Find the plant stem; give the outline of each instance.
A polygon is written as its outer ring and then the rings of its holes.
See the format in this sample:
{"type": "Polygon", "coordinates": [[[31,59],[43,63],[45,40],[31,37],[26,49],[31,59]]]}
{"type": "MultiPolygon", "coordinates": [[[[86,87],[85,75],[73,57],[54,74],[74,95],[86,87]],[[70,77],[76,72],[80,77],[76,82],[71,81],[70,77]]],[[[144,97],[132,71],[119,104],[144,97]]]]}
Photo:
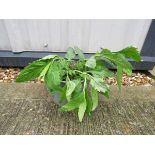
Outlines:
{"type": "Polygon", "coordinates": [[[85,93],[86,81],[86,76],[84,80],[84,85],[83,90],[85,93]]]}

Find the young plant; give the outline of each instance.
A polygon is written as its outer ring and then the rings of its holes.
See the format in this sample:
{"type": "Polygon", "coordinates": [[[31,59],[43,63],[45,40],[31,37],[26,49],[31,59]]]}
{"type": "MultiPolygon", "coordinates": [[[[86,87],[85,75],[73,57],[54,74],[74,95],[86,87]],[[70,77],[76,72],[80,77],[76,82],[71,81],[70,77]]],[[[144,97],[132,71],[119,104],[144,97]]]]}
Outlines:
{"type": "Polygon", "coordinates": [[[107,49],[103,49],[97,52],[93,55],[90,58],[86,59],[82,51],[77,47],[69,47],[66,53],[65,58],[57,55],[50,55],[38,60],[31,63],[20,72],[16,79],[17,82],[23,82],[33,80],[37,78],[41,78],[44,79],[45,84],[50,94],[56,93],[60,93],[60,102],[66,102],[66,104],[60,107],[59,111],[66,112],[74,110],[78,110],[78,115],[80,123],[83,118],[85,113],[91,115],[93,111],[97,108],[98,104],[98,97],[99,93],[109,98],[109,87],[106,83],[106,78],[108,77],[115,76],[113,72],[107,68],[106,63],[117,69],[116,75],[118,87],[120,91],[122,83],[122,78],[123,72],[130,76],[132,73],[132,65],[128,62],[127,58],[133,59],[135,61],[139,61],[141,60],[139,52],[136,47],[128,47],[119,51],[115,52],[111,52],[111,51],[107,49]],[[75,59],[78,55],[79,59],[75,59]]]}

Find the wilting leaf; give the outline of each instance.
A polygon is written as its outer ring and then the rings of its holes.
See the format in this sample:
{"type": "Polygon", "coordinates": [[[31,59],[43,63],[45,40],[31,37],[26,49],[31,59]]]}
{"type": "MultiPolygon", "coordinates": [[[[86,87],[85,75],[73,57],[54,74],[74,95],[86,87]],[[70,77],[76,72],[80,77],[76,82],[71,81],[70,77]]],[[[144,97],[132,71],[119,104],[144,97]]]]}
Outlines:
{"type": "Polygon", "coordinates": [[[51,62],[47,65],[46,66],[43,70],[40,75],[40,77],[44,77],[48,71],[49,68],[51,64],[51,62]]]}
{"type": "Polygon", "coordinates": [[[44,69],[49,63],[49,61],[45,60],[39,60],[35,61],[31,63],[21,71],[19,75],[17,76],[16,81],[17,82],[23,82],[33,80],[39,77],[41,73],[44,69]]]}

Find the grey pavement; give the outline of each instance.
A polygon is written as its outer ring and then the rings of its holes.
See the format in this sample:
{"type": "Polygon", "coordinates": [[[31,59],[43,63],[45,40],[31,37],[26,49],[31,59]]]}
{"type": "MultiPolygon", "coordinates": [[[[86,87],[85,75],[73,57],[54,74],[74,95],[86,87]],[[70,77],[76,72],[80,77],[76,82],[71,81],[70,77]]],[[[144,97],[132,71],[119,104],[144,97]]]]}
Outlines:
{"type": "Polygon", "coordinates": [[[123,88],[120,94],[115,86],[111,87],[110,100],[101,96],[99,106],[96,110],[91,117],[85,116],[82,123],[79,122],[77,116],[77,111],[73,112],[66,113],[62,113],[58,112],[58,106],[53,103],[51,95],[48,94],[46,89],[43,84],[39,84],[25,83],[21,84],[13,83],[0,83],[0,134],[3,135],[5,134],[10,135],[23,135],[27,134],[34,135],[38,134],[49,135],[58,135],[62,134],[77,135],[95,135],[104,134],[108,135],[115,134],[132,134],[136,135],[138,134],[142,135],[147,134],[155,135],[155,87],[151,86],[124,87],[123,88]]]}

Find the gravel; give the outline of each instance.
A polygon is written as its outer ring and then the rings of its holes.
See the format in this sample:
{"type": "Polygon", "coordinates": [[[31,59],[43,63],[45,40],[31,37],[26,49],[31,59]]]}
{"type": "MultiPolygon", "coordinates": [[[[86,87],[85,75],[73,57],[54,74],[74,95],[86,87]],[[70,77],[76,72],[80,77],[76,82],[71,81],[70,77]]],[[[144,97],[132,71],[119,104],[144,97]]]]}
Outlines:
{"type": "MultiPolygon", "coordinates": [[[[123,83],[121,83],[125,86],[138,86],[142,85],[147,86],[155,86],[155,78],[151,76],[148,72],[144,72],[134,71],[132,75],[133,76],[128,76],[125,74],[123,74],[123,83]]],[[[14,83],[17,75],[18,75],[21,69],[19,68],[11,68],[13,67],[8,68],[4,68],[0,67],[0,82],[9,83],[14,83]]],[[[106,80],[108,84],[113,85],[117,85],[116,78],[112,77],[113,78],[107,78],[106,80]]],[[[43,81],[44,80],[36,79],[38,80],[30,81],[32,83],[42,83],[43,81]]]]}
{"type": "MultiPolygon", "coordinates": [[[[150,76],[152,75],[147,72],[145,74],[144,72],[140,72],[134,71],[132,75],[130,76],[129,76],[125,74],[123,74],[123,78],[122,83],[124,86],[142,86],[140,85],[147,86],[155,86],[155,78],[150,76]]],[[[111,85],[117,85],[116,78],[112,78],[114,77],[110,78],[107,78],[107,83],[111,85]]]]}

